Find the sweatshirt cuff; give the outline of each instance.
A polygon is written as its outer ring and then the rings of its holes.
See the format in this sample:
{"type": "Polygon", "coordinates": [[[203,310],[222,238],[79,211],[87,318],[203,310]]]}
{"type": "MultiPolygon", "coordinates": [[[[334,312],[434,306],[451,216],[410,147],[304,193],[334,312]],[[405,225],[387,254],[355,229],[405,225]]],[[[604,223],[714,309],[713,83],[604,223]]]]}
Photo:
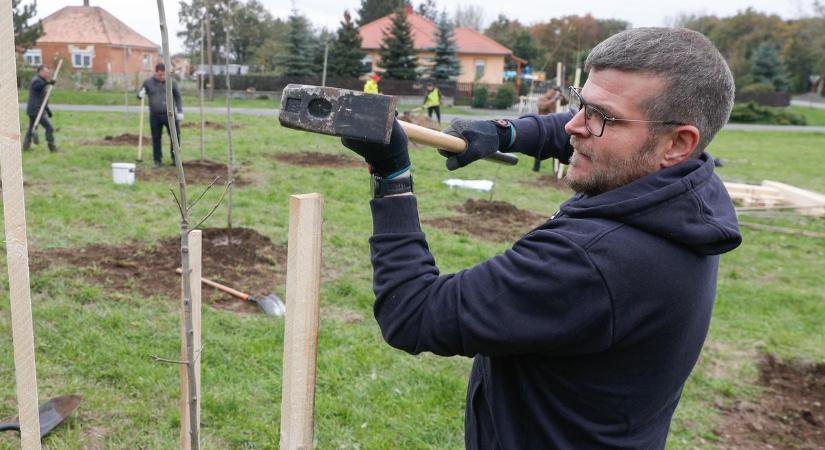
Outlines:
{"type": "Polygon", "coordinates": [[[421,232],[419,217],[417,207],[417,198],[413,195],[405,195],[403,196],[385,197],[371,200],[370,204],[372,212],[373,222],[373,235],[398,233],[421,232]]]}

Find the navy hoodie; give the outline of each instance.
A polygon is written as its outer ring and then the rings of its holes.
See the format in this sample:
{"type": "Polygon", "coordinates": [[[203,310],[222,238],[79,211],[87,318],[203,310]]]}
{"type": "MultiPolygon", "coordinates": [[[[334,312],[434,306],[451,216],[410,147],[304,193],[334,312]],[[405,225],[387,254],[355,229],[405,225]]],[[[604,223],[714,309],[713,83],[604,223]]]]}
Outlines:
{"type": "MultiPolygon", "coordinates": [[[[372,200],[374,234],[370,240],[374,270],[375,314],[386,342],[413,355],[425,351],[445,356],[461,355],[475,358],[468,387],[465,417],[465,440],[467,449],[659,449],[665,446],[669,425],[686,380],[696,362],[706,336],[715,297],[719,255],[737,247],[742,242],[732,204],[708,154],[665,169],[598,196],[574,195],[554,216],[516,242],[512,248],[473,267],[454,274],[440,275],[420,227],[415,196],[402,196],[372,200]]],[[[564,131],[560,115],[529,118],[545,130],[537,152],[564,131]]],[[[564,139],[550,146],[556,155],[568,147],[564,139]]]]}

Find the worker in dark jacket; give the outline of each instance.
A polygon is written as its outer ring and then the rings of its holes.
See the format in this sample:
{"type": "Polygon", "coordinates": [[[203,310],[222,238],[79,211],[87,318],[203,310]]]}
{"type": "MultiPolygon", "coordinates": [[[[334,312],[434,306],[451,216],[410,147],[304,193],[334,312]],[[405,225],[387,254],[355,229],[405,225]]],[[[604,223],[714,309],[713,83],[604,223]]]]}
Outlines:
{"type": "Polygon", "coordinates": [[[577,192],[546,222],[526,234],[508,250],[464,271],[441,275],[419,224],[405,134],[396,121],[388,146],[345,140],[343,144],[363,156],[372,168],[375,198],[371,203],[374,231],[370,242],[374,272],[375,314],[386,342],[409,353],[431,352],[443,356],[461,355],[474,358],[465,411],[465,444],[470,449],[664,449],[671,418],[706,338],[715,297],[720,255],[742,243],[733,206],[705,148],[726,122],[733,103],[734,85],[730,70],[721,55],[703,35],[686,29],[638,28],[612,36],[593,49],[585,64],[590,76],[581,90],[571,90],[571,111],[545,116],[530,115],[513,121],[458,121],[448,131],[467,140],[468,150],[447,160],[448,169],[461,167],[499,150],[558,158],[570,165],[565,182],[577,192]]]}
{"type": "MultiPolygon", "coordinates": [[[[27,114],[29,118],[29,124],[22,145],[23,150],[29,150],[33,139],[37,142],[36,130],[34,126],[38,114],[46,98],[47,92],[47,86],[54,85],[55,81],[49,79],[50,69],[44,65],[40,65],[30,83],[27,104],[27,114]]],[[[50,121],[52,113],[47,104],[41,117],[39,124],[44,126],[48,147],[51,152],[57,152],[58,148],[55,143],[54,129],[50,121]]]]}
{"type": "MultiPolygon", "coordinates": [[[[165,64],[157,63],[154,75],[144,81],[140,90],[137,95],[140,100],[149,95],[150,127],[152,136],[154,167],[159,168],[162,163],[162,137],[163,127],[165,127],[170,138],[170,152],[173,166],[175,164],[173,147],[171,143],[172,135],[167,113],[165,64]]],[[[174,126],[178,137],[180,143],[180,121],[184,119],[181,94],[175,81],[172,79],[172,88],[175,116],[174,126]]]]}

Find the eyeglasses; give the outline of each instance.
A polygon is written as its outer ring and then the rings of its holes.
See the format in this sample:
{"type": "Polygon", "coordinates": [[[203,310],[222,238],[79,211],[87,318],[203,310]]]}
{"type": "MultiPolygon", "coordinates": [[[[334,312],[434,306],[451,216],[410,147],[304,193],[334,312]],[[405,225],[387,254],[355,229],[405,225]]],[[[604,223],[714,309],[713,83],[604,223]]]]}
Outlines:
{"type": "Polygon", "coordinates": [[[580,93],[581,89],[570,86],[570,100],[569,109],[575,115],[584,107],[585,125],[588,131],[595,137],[602,137],[606,123],[619,121],[630,122],[655,123],[671,125],[686,125],[685,123],[673,121],[661,121],[634,119],[625,119],[617,118],[607,115],[596,107],[589,104],[583,99],[580,93]]]}

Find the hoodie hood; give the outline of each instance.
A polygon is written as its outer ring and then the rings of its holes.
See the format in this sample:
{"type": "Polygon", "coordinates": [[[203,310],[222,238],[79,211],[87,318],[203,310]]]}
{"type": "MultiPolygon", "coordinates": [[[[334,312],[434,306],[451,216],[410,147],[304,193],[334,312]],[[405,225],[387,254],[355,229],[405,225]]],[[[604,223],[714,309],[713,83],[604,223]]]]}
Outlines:
{"type": "Polygon", "coordinates": [[[722,182],[714,173],[713,159],[704,152],[699,159],[686,161],[673,167],[661,170],[623,186],[593,197],[578,194],[561,206],[561,213],[572,218],[603,218],[626,224],[688,247],[701,254],[712,255],[725,253],[738,247],[742,240],[733,204],[722,182]]]}

